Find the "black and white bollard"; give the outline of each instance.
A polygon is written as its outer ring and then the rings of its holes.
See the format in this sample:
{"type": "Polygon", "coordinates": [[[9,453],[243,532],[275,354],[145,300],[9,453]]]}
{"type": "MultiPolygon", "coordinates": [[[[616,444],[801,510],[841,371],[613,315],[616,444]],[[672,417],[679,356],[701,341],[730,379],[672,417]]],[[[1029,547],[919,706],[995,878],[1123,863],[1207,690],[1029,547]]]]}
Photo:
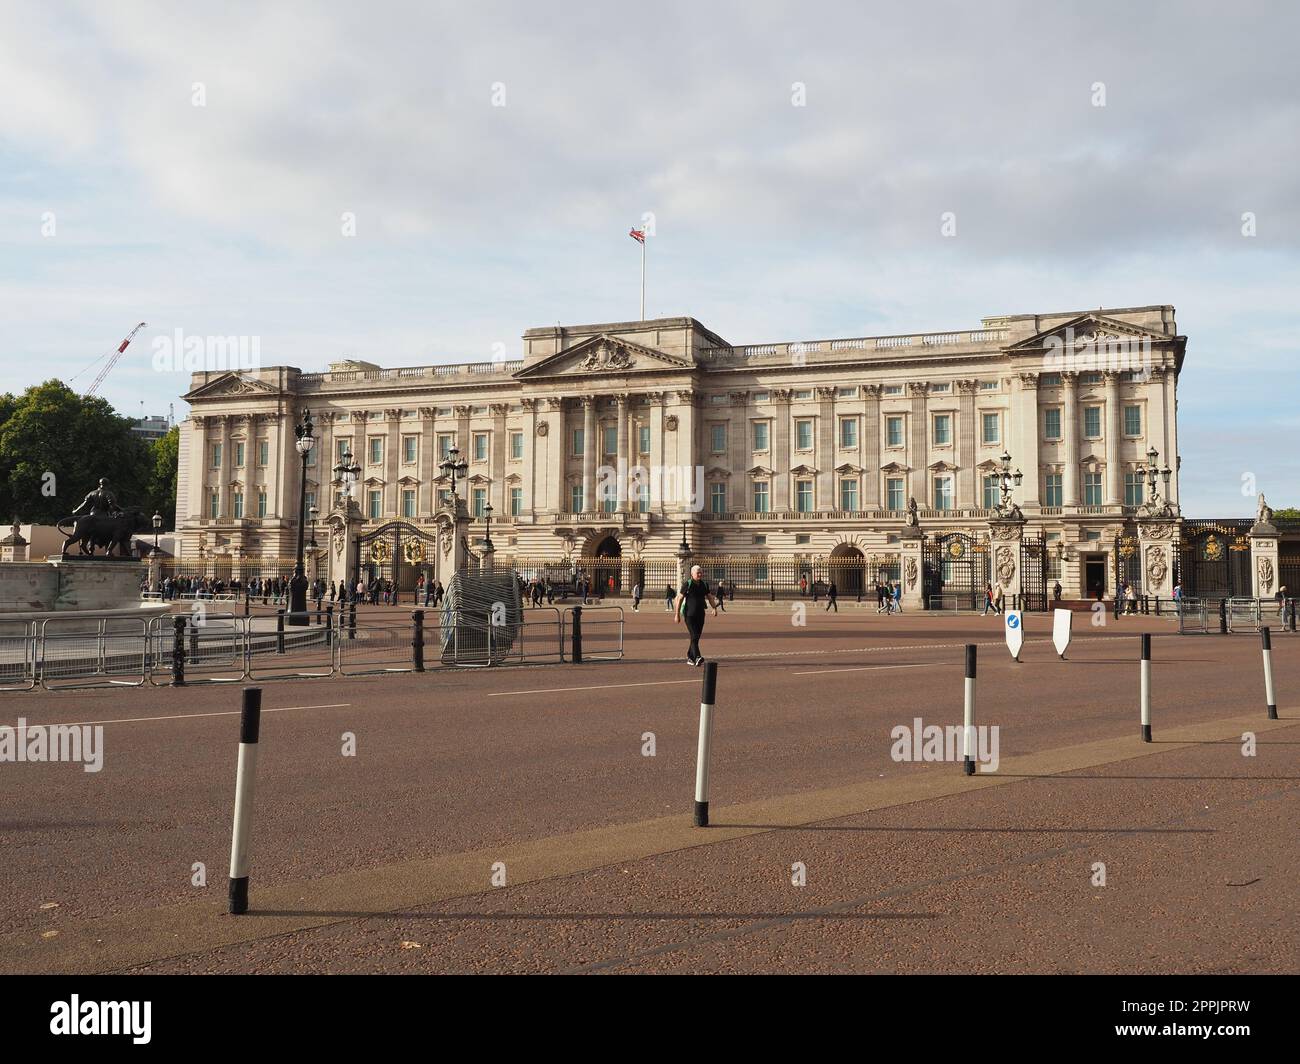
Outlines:
{"type": "Polygon", "coordinates": [[[967,644],[965,648],[964,711],[963,744],[964,774],[969,776],[975,774],[975,724],[974,720],[975,712],[977,657],[977,644],[967,644]]]}
{"type": "Polygon", "coordinates": [[[709,823],[709,773],[714,709],[716,693],[717,662],[706,660],[704,667],[699,726],[694,814],[695,827],[707,827],[709,823]]]}
{"type": "Polygon", "coordinates": [[[1141,637],[1140,691],[1141,707],[1140,705],[1142,741],[1152,743],[1151,720],[1151,634],[1143,633],[1141,637]]]}
{"type": "Polygon", "coordinates": [[[1277,710],[1271,658],[1271,633],[1268,625],[1260,628],[1267,709],[1267,717],[1271,720],[1279,720],[1277,710]]]}
{"type": "Polygon", "coordinates": [[[244,914],[248,908],[249,864],[249,845],[260,726],[262,688],[245,688],[243,692],[239,751],[238,755],[229,883],[229,913],[233,915],[244,914]]]}

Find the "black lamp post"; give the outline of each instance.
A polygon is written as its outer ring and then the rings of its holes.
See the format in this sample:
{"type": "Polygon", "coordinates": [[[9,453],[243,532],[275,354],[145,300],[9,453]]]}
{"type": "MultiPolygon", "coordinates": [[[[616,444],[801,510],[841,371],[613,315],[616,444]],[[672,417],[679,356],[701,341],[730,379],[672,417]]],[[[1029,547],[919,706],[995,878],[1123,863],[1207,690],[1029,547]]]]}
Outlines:
{"type": "Polygon", "coordinates": [[[152,518],[152,524],[154,532],[154,547],[153,549],[155,556],[158,551],[158,540],[163,521],[163,517],[156,511],[152,518]]]}
{"type": "Polygon", "coordinates": [[[1146,469],[1144,470],[1147,482],[1149,501],[1152,508],[1157,510],[1161,499],[1157,486],[1158,478],[1162,479],[1165,487],[1165,504],[1168,505],[1168,492],[1172,471],[1167,465],[1161,470],[1159,463],[1159,453],[1153,444],[1148,451],[1146,456],[1148,460],[1146,469]]]}
{"type": "Polygon", "coordinates": [[[679,552],[684,556],[689,556],[691,552],[687,538],[686,528],[687,523],[684,519],[682,522],[682,537],[679,546],[679,552]]]}
{"type": "Polygon", "coordinates": [[[446,475],[450,477],[450,486],[451,504],[454,510],[458,503],[456,488],[456,480],[458,475],[464,477],[468,469],[468,462],[459,458],[460,454],[459,448],[453,445],[448,451],[447,456],[439,465],[440,470],[446,475]]]}
{"type": "Polygon", "coordinates": [[[304,411],[303,423],[295,427],[295,446],[301,457],[300,498],[295,569],[290,581],[290,612],[287,620],[290,625],[305,626],[310,622],[307,613],[307,581],[304,569],[305,528],[307,519],[306,506],[306,482],[308,457],[314,446],[313,425],[309,411],[304,411]]]}
{"type": "Polygon", "coordinates": [[[1001,465],[999,475],[1000,495],[999,514],[1006,516],[1012,513],[1013,507],[1011,503],[1013,487],[1019,487],[1023,480],[1023,473],[1018,469],[1011,471],[1011,456],[1006,449],[999,458],[1001,465]]]}
{"type": "Polygon", "coordinates": [[[490,553],[494,550],[490,534],[491,519],[493,511],[493,508],[489,502],[484,508],[483,512],[486,523],[486,528],[484,542],[484,551],[490,553]]]}

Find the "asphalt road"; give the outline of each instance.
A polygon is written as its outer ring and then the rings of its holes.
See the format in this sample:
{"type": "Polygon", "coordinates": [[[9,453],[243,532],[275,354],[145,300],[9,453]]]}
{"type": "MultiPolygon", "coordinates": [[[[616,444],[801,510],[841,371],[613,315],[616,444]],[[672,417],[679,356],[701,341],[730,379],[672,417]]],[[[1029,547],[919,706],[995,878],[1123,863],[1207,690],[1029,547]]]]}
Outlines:
{"type": "Polygon", "coordinates": [[[1293,906],[1300,708],[1300,637],[1277,633],[1274,656],[1282,721],[1266,721],[1257,637],[1177,636],[1169,620],[1126,618],[1095,628],[1079,614],[1068,660],[1057,660],[1044,617],[1030,617],[1022,663],[1009,660],[997,618],[906,616],[755,607],[709,620],[703,649],[720,663],[713,767],[714,828],[690,826],[701,670],[684,665],[684,632],[652,603],[627,619],[625,661],[266,682],[252,855],[251,914],[223,915],[240,698],[237,685],[7,695],[2,722],[104,724],[104,767],[96,774],[70,764],[0,764],[0,971],[917,971],[1294,970],[1300,936],[1293,906]],[[954,762],[898,762],[891,755],[895,727],[961,722],[963,644],[981,643],[977,723],[999,727],[999,771],[966,778],[954,762]],[[1138,737],[1138,631],[1154,631],[1154,744],[1138,737]],[[1242,732],[1256,733],[1255,756],[1242,756],[1242,732]],[[1096,862],[1107,865],[1107,886],[1092,887],[1096,862]],[[793,863],[806,866],[806,886],[791,884],[793,863]]]}

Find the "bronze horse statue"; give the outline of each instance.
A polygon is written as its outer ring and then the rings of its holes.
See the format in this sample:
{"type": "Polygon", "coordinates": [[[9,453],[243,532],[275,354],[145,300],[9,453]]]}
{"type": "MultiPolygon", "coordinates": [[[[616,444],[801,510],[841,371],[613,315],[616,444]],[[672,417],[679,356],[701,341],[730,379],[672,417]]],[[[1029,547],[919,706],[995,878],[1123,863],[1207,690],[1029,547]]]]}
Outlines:
{"type": "Polygon", "coordinates": [[[152,531],[152,520],[139,511],[122,511],[116,514],[91,513],[60,519],[56,526],[66,538],[62,550],[62,558],[67,559],[69,549],[74,543],[78,544],[82,555],[93,556],[97,548],[105,548],[105,557],[111,557],[116,547],[119,557],[132,557],[131,540],[134,534],[152,531]]]}

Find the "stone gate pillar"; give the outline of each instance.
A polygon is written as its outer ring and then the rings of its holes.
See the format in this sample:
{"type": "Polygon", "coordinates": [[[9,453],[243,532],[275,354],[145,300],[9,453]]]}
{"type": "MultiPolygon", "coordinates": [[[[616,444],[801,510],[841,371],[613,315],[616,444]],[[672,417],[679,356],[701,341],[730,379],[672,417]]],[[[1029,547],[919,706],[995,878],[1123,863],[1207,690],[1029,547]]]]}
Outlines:
{"type": "Polygon", "coordinates": [[[1025,522],[1022,517],[991,518],[989,522],[990,581],[1002,587],[1006,609],[1010,609],[1019,604],[1023,586],[1021,569],[1022,547],[1025,522]]]}
{"type": "Polygon", "coordinates": [[[1174,585],[1174,572],[1178,543],[1178,525],[1167,521],[1138,521],[1138,532],[1143,594],[1152,598],[1171,599],[1174,585]]]}
{"type": "Polygon", "coordinates": [[[358,561],[356,539],[363,522],[360,510],[351,500],[345,500],[343,506],[336,508],[327,519],[329,534],[326,565],[326,580],[335,584],[341,580],[348,589],[354,589],[358,561]]]}
{"type": "Polygon", "coordinates": [[[458,496],[454,496],[441,506],[436,516],[437,544],[432,562],[433,579],[447,588],[455,574],[468,568],[470,559],[469,538],[470,517],[464,503],[458,496]]]}
{"type": "Polygon", "coordinates": [[[908,526],[901,531],[899,537],[899,548],[901,595],[901,603],[904,611],[921,611],[925,609],[924,569],[922,548],[924,540],[920,528],[916,526],[908,526]]]}
{"type": "MultiPolygon", "coordinates": [[[[1253,596],[1258,599],[1272,599],[1277,592],[1280,580],[1279,565],[1279,530],[1269,519],[1255,523],[1250,532],[1250,546],[1253,596]]],[[[1296,597],[1297,588],[1288,588],[1288,597],[1296,597]]]]}

